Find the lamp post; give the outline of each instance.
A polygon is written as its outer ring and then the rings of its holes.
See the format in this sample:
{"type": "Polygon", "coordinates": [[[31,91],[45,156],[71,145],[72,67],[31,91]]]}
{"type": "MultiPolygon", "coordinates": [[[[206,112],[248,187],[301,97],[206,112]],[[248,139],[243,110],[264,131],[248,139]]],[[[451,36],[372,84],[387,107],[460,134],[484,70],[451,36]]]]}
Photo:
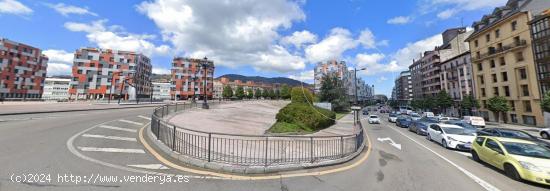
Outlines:
{"type": "Polygon", "coordinates": [[[204,57],[204,61],[201,63],[203,70],[204,81],[204,85],[203,92],[204,90],[203,101],[202,108],[205,109],[209,109],[209,106],[207,102],[207,76],[209,67],[210,67],[208,63],[208,58],[206,57],[204,57]]]}
{"type": "MultiPolygon", "coordinates": [[[[357,68],[354,68],[354,89],[355,93],[354,100],[354,105],[357,106],[358,104],[358,95],[357,82],[358,84],[357,77],[357,71],[362,71],[368,69],[366,68],[362,68],[358,70],[357,68]]],[[[359,120],[358,110],[353,110],[355,111],[354,118],[354,125],[356,125],[358,120],[359,120]]]]}

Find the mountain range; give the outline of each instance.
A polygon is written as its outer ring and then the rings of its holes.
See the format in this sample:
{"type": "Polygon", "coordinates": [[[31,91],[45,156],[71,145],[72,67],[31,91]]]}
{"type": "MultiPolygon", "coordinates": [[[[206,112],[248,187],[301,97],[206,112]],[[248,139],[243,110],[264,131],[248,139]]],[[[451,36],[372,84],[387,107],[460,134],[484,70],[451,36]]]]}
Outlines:
{"type": "Polygon", "coordinates": [[[241,80],[242,82],[251,81],[265,83],[270,84],[277,83],[286,84],[290,86],[299,86],[303,85],[305,86],[309,86],[309,84],[296,80],[290,78],[282,77],[276,77],[270,78],[258,76],[246,76],[235,74],[226,74],[215,78],[219,79],[223,77],[227,78],[231,81],[237,80],[241,80]]]}

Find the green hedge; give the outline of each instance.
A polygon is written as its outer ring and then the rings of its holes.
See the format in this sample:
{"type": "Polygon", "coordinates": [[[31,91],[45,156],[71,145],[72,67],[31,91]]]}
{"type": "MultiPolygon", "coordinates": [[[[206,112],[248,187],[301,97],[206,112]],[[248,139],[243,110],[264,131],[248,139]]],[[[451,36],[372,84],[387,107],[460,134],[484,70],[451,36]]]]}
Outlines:
{"type": "Polygon", "coordinates": [[[294,103],[303,103],[312,104],[313,102],[313,95],[308,89],[301,87],[293,87],[291,91],[291,102],[294,103]]]}
{"type": "MultiPolygon", "coordinates": [[[[280,110],[276,117],[278,123],[286,123],[293,124],[296,129],[296,132],[300,132],[304,131],[311,132],[320,130],[329,127],[335,123],[336,114],[334,112],[321,108],[317,107],[304,103],[295,103],[293,102],[280,110]]],[[[294,88],[293,93],[294,95],[294,88]]]]}

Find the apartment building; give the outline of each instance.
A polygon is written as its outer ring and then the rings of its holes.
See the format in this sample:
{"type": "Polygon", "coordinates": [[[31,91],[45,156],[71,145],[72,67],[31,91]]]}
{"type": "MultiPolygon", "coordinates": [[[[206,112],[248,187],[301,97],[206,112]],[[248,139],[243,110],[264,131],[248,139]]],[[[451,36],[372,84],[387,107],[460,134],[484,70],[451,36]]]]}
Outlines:
{"type": "Polygon", "coordinates": [[[9,40],[4,38],[0,38],[0,98],[15,99],[40,99],[43,93],[44,81],[46,77],[48,58],[44,55],[42,53],[41,49],[37,48],[21,43],[9,40]]]}
{"type": "Polygon", "coordinates": [[[154,100],[170,100],[171,98],[171,97],[170,93],[171,83],[164,83],[154,82],[152,83],[153,89],[153,95],[152,95],[154,100]]]}
{"type": "Polygon", "coordinates": [[[432,51],[425,51],[423,56],[420,60],[421,64],[420,68],[422,77],[421,82],[421,92],[423,99],[429,99],[430,97],[434,97],[440,92],[441,88],[441,84],[440,71],[441,73],[440,64],[440,58],[439,53],[436,49],[432,51]]]}
{"type": "MultiPolygon", "coordinates": [[[[423,99],[422,84],[422,79],[423,79],[421,67],[422,63],[421,60],[423,59],[419,59],[417,60],[413,60],[413,62],[409,67],[409,71],[410,71],[413,90],[413,99],[417,100],[422,99],[423,99]]],[[[422,58],[422,54],[420,57],[422,58]]]]}
{"type": "Polygon", "coordinates": [[[223,77],[219,79],[219,89],[221,90],[220,97],[222,97],[223,93],[223,87],[230,86],[233,92],[234,96],[238,87],[242,87],[245,92],[245,94],[247,94],[249,89],[252,89],[254,93],[258,89],[262,91],[266,90],[270,90],[272,89],[274,91],[279,90],[279,92],[282,85],[283,84],[277,83],[269,84],[265,83],[250,81],[242,82],[244,81],[239,80],[235,80],[231,81],[229,78],[223,77]]]}
{"type": "Polygon", "coordinates": [[[402,71],[395,81],[394,91],[392,97],[392,99],[398,101],[399,105],[408,105],[412,99],[414,95],[413,94],[413,89],[411,73],[410,71],[402,71]]]}
{"type": "Polygon", "coordinates": [[[173,59],[172,66],[172,81],[170,94],[172,99],[178,100],[199,99],[203,99],[206,92],[206,99],[212,99],[213,95],[213,90],[214,62],[205,58],[201,59],[187,58],[177,57],[173,59]],[[206,88],[205,85],[205,80],[206,82],[206,88]]]}
{"type": "Polygon", "coordinates": [[[222,99],[223,97],[223,91],[224,85],[219,81],[221,80],[215,79],[214,78],[213,87],[213,99],[222,99]]]}
{"type": "Polygon", "coordinates": [[[68,100],[69,98],[69,90],[71,79],[57,78],[46,78],[45,81],[44,85],[44,89],[42,97],[42,99],[47,100],[68,100]]]}
{"type": "Polygon", "coordinates": [[[535,62],[537,70],[537,78],[539,85],[541,97],[545,94],[549,92],[550,88],[550,8],[541,14],[536,16],[530,23],[531,33],[534,55],[535,62]]]}
{"type": "Polygon", "coordinates": [[[125,51],[108,49],[90,48],[81,48],[75,51],[72,70],[72,78],[70,84],[69,93],[70,99],[81,100],[79,99],[94,100],[116,99],[119,98],[126,100],[133,100],[139,98],[149,98],[152,92],[151,78],[152,72],[152,67],[150,59],[143,54],[130,51],[125,51]]]}
{"type": "Polygon", "coordinates": [[[472,54],[473,75],[476,97],[481,103],[480,114],[493,122],[496,115],[487,109],[488,99],[497,96],[505,96],[513,110],[502,114],[498,119],[508,122],[529,125],[544,126],[543,116],[540,105],[540,95],[536,73],[536,66],[534,60],[529,22],[532,18],[550,6],[550,1],[526,0],[509,0],[505,6],[495,8],[494,11],[473,24],[474,33],[466,39],[469,43],[472,54]]]}
{"type": "MultiPolygon", "coordinates": [[[[353,72],[348,71],[347,67],[346,62],[342,61],[330,60],[329,61],[317,63],[314,69],[314,87],[315,93],[319,93],[322,85],[322,78],[326,75],[333,74],[335,75],[347,85],[346,87],[352,87],[353,83],[353,72]]],[[[351,92],[347,92],[348,95],[351,92]]],[[[352,88],[347,88],[350,89],[352,88]]]]}

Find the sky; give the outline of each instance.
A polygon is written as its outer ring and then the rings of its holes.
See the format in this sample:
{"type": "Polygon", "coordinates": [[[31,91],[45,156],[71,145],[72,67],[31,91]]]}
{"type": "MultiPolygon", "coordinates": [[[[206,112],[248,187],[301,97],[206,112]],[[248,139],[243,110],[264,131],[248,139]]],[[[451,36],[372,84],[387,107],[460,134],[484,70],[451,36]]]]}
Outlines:
{"type": "Polygon", "coordinates": [[[367,68],[357,75],[375,87],[375,93],[390,96],[394,81],[401,71],[407,70],[413,59],[418,58],[422,52],[432,49],[442,43],[441,33],[446,29],[463,26],[467,27],[498,6],[504,5],[506,0],[313,0],[98,0],[91,1],[83,0],[62,1],[58,0],[0,0],[0,38],[5,38],[40,48],[49,58],[48,75],[70,75],[74,50],[83,47],[94,47],[141,52],[152,59],[154,73],[166,74],[170,72],[171,60],[175,57],[207,58],[216,64],[215,77],[227,74],[273,77],[288,77],[311,83],[313,82],[313,70],[315,63],[332,59],[347,61],[348,67],[367,68]]]}

